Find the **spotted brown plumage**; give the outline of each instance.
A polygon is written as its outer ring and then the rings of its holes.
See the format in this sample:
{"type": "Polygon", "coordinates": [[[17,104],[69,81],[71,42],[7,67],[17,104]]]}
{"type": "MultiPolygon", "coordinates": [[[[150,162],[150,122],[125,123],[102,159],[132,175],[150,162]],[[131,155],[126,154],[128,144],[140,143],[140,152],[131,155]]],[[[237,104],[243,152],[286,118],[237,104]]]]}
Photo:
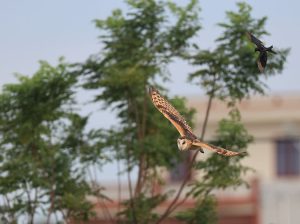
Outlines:
{"type": "Polygon", "coordinates": [[[197,139],[193,141],[193,145],[210,150],[222,155],[229,156],[234,156],[244,154],[244,152],[236,152],[224,149],[224,148],[219,147],[206,143],[202,142],[197,139]]]}
{"type": "Polygon", "coordinates": [[[194,139],[198,138],[194,135],[192,130],[183,117],[167,100],[163,98],[155,88],[151,87],[149,89],[149,93],[151,97],[153,103],[158,110],[173,124],[180,134],[182,136],[187,136],[193,139],[194,139]]]}
{"type": "Polygon", "coordinates": [[[178,138],[177,143],[179,150],[199,150],[203,153],[203,148],[209,150],[213,151],[219,154],[226,156],[233,156],[240,155],[243,153],[230,151],[204,142],[200,141],[193,132],[191,128],[187,123],[181,114],[163,97],[160,94],[154,87],[149,87],[149,94],[154,105],[158,109],[174,126],[179,132],[181,137],[178,138]]]}

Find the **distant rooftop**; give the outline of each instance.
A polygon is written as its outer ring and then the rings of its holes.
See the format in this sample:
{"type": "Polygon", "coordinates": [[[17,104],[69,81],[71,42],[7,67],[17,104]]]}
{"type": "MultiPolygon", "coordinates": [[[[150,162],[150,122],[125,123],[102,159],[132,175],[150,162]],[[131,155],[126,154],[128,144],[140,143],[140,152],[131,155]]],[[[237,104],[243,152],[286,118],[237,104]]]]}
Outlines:
{"type": "MultiPolygon", "coordinates": [[[[251,134],[255,135],[259,133],[260,137],[275,137],[279,135],[293,135],[296,133],[300,133],[299,126],[300,128],[300,92],[296,92],[294,93],[278,94],[262,96],[255,96],[249,99],[243,101],[237,106],[240,110],[243,123],[246,125],[251,134]]],[[[225,103],[215,99],[212,104],[212,110],[209,116],[208,127],[208,137],[211,137],[217,126],[218,121],[227,117],[229,111],[225,103]]],[[[188,105],[196,109],[197,111],[195,118],[196,133],[200,133],[205,113],[208,99],[203,97],[188,97],[188,105]]]]}

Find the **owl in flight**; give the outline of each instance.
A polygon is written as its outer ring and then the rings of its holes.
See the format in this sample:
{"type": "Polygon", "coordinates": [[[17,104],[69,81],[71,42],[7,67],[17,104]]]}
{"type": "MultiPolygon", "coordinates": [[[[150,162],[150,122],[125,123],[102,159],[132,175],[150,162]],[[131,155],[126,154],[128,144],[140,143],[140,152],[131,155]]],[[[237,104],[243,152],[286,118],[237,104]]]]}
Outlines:
{"type": "Polygon", "coordinates": [[[180,137],[177,139],[177,143],[179,150],[200,150],[203,154],[203,149],[211,150],[219,154],[227,156],[235,156],[243,153],[230,151],[216,146],[205,143],[199,140],[194,134],[190,127],[185,120],[175,108],[165,99],[164,99],[156,89],[150,86],[149,92],[151,99],[156,108],[171,122],[178,131],[180,133],[180,137]]]}
{"type": "Polygon", "coordinates": [[[271,53],[275,54],[277,53],[272,50],[273,46],[267,47],[264,46],[263,43],[249,32],[246,33],[249,40],[256,45],[255,52],[258,51],[259,51],[259,57],[257,61],[258,69],[259,67],[260,72],[263,72],[265,67],[266,67],[267,61],[267,52],[271,52],[271,53]]]}

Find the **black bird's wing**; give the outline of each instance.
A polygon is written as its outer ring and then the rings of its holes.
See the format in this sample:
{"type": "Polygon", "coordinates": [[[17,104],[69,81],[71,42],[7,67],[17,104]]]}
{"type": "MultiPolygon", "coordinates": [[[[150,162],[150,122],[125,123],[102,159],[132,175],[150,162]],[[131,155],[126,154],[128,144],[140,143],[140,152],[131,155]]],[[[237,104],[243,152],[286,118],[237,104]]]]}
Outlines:
{"type": "Polygon", "coordinates": [[[262,42],[263,41],[261,41],[249,32],[246,33],[246,34],[249,40],[255,44],[258,48],[265,48],[262,42]]]}
{"type": "Polygon", "coordinates": [[[267,60],[267,53],[266,51],[262,51],[262,53],[261,51],[258,59],[257,62],[258,67],[261,73],[262,71],[263,73],[265,66],[266,68],[267,60]]]}

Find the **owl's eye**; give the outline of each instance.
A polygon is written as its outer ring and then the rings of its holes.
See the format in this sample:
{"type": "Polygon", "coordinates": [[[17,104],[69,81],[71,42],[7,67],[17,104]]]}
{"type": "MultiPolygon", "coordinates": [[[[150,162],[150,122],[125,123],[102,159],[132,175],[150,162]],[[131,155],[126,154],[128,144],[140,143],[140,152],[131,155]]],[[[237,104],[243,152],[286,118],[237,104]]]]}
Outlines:
{"type": "Polygon", "coordinates": [[[182,144],[185,144],[187,142],[183,141],[182,144]]]}

